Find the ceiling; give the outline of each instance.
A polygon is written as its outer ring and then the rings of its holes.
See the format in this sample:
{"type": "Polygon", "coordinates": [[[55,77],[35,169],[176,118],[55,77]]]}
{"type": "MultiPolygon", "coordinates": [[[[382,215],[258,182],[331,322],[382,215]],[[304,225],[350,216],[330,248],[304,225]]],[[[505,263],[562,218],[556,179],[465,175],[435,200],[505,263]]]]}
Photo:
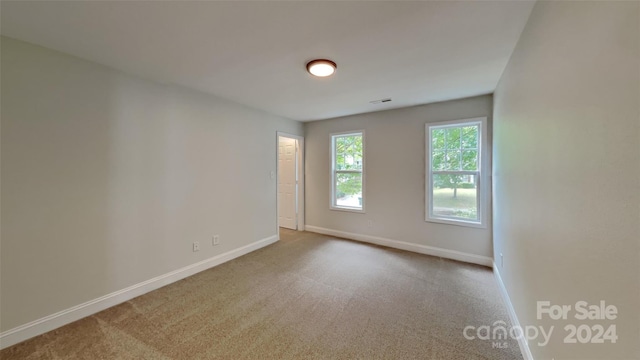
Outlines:
{"type": "Polygon", "coordinates": [[[486,94],[493,92],[533,7],[531,1],[301,1],[297,2],[191,1],[69,1],[3,1],[1,5],[1,31],[3,35],[64,52],[152,80],[189,87],[290,119],[308,121],[486,94]],[[338,64],[337,74],[327,79],[314,78],[306,72],[305,63],[316,58],[329,58],[338,64]],[[392,102],[374,104],[369,102],[390,97],[392,102]]]}

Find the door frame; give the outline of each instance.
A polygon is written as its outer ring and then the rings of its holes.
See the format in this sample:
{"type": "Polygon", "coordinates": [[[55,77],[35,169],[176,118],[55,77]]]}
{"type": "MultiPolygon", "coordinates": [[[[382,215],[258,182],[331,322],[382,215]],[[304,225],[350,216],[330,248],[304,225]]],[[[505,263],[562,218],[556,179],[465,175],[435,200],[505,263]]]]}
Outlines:
{"type": "Polygon", "coordinates": [[[296,196],[297,200],[297,204],[296,208],[297,216],[296,223],[297,231],[305,231],[305,204],[304,200],[305,188],[304,153],[305,149],[304,142],[304,137],[284,132],[277,131],[276,136],[276,182],[275,186],[276,190],[276,224],[278,239],[280,238],[279,213],[279,199],[278,188],[280,176],[279,159],[279,138],[282,137],[289,138],[297,140],[298,150],[296,159],[297,163],[298,180],[296,196]]]}

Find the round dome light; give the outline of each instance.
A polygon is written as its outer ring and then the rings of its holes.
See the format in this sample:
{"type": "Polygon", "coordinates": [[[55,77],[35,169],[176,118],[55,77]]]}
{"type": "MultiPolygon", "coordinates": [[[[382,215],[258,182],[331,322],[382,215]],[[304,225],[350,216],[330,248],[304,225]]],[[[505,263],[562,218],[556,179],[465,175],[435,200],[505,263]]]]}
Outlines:
{"type": "Polygon", "coordinates": [[[326,77],[331,75],[335,72],[337,67],[335,62],[329,60],[323,59],[318,59],[312,61],[307,64],[307,69],[309,73],[315,76],[320,77],[326,77]]]}

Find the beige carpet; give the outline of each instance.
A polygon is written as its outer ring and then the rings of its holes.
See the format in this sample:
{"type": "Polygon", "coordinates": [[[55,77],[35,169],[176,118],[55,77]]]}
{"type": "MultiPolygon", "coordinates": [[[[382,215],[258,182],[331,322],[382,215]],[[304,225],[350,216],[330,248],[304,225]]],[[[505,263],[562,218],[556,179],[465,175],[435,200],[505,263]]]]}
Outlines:
{"type": "Polygon", "coordinates": [[[17,345],[0,352],[1,359],[521,359],[517,343],[511,339],[505,349],[493,348],[491,340],[465,340],[462,331],[466,325],[490,325],[499,320],[510,323],[491,270],[487,268],[310,233],[282,230],[280,242],[17,345]]]}

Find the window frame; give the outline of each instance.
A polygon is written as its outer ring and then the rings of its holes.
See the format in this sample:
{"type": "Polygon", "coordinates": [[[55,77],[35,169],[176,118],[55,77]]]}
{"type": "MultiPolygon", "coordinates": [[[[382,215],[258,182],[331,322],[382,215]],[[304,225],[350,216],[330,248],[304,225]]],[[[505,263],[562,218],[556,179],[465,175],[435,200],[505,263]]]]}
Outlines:
{"type": "Polygon", "coordinates": [[[366,157],[365,130],[352,130],[354,131],[349,131],[333,133],[330,134],[331,169],[331,174],[330,179],[331,183],[330,190],[330,210],[344,211],[348,212],[365,213],[365,181],[366,157]],[[337,137],[349,136],[353,136],[358,135],[362,137],[362,171],[352,170],[336,170],[336,145],[335,141],[337,137]],[[362,203],[361,208],[350,207],[337,205],[336,192],[336,175],[339,173],[361,173],[362,181],[362,203]]]}
{"type": "Polygon", "coordinates": [[[425,221],[428,222],[478,228],[487,228],[488,201],[488,164],[487,155],[488,151],[487,138],[487,117],[478,117],[473,118],[425,123],[425,148],[426,152],[425,161],[426,178],[425,185],[425,221]],[[436,171],[436,173],[453,173],[463,175],[476,175],[476,185],[478,193],[477,200],[478,221],[467,220],[460,218],[434,216],[433,211],[433,178],[434,172],[431,167],[432,151],[432,128],[462,127],[466,125],[479,125],[478,138],[478,150],[480,153],[478,157],[479,166],[477,171],[456,170],[450,171],[436,171]]]}

